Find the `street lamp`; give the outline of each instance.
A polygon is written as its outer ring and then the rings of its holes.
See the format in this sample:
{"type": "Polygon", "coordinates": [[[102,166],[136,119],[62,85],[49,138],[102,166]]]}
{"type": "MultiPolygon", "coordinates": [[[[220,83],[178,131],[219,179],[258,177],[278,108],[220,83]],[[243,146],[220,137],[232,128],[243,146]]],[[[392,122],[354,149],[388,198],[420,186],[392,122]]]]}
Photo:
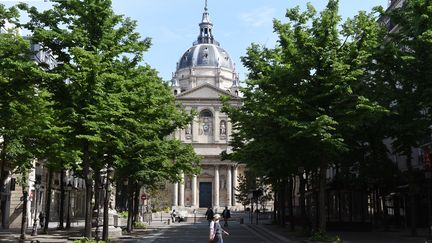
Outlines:
{"type": "Polygon", "coordinates": [[[67,212],[66,225],[66,229],[69,229],[71,224],[70,216],[71,206],[71,201],[72,203],[71,196],[71,192],[73,188],[73,186],[69,180],[68,186],[67,184],[66,189],[66,190],[68,193],[68,205],[67,212]]]}
{"type": "Polygon", "coordinates": [[[103,218],[103,226],[102,239],[106,241],[108,240],[108,221],[109,216],[108,212],[109,210],[109,206],[111,194],[110,183],[112,175],[112,173],[114,170],[110,165],[107,169],[106,173],[105,192],[103,218]]]}
{"type": "Polygon", "coordinates": [[[28,186],[26,180],[24,180],[22,187],[23,196],[22,198],[23,204],[22,217],[21,224],[20,241],[18,242],[24,242],[25,238],[26,238],[25,233],[27,226],[26,227],[27,211],[28,193],[28,186]]]}
{"type": "Polygon", "coordinates": [[[31,235],[34,236],[38,235],[37,234],[37,223],[38,219],[37,215],[38,203],[38,191],[40,187],[40,184],[36,181],[34,186],[35,188],[35,196],[34,194],[35,201],[34,218],[33,223],[33,227],[31,235]]]}

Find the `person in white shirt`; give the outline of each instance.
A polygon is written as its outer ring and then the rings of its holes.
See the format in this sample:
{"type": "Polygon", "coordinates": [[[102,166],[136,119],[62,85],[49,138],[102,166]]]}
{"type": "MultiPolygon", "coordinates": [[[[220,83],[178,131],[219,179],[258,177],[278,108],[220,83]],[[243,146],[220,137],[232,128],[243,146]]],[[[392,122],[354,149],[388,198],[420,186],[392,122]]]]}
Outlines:
{"type": "Polygon", "coordinates": [[[223,243],[223,239],[222,234],[230,235],[229,234],[229,233],[222,228],[219,222],[220,218],[220,216],[219,214],[215,214],[213,217],[213,219],[210,224],[210,231],[209,238],[209,242],[216,243],[223,243]]]}

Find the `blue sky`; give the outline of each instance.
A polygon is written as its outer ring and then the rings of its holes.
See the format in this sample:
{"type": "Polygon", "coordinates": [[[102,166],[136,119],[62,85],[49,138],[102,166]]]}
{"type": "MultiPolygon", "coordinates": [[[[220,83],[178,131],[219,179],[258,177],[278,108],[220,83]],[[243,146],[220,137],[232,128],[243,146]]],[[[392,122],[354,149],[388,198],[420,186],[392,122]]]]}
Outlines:
{"type": "MultiPolygon", "coordinates": [[[[153,45],[145,55],[145,61],[159,72],[159,76],[166,80],[170,80],[173,72],[175,72],[176,64],[181,56],[192,44],[197,38],[199,29],[198,25],[201,20],[205,0],[112,0],[114,11],[138,21],[137,31],[144,37],[151,37],[153,45]]],[[[268,1],[260,0],[208,0],[208,8],[213,25],[213,32],[216,39],[229,54],[236,64],[236,68],[241,80],[245,79],[247,71],[242,65],[240,57],[245,55],[246,49],[252,43],[273,47],[276,41],[276,37],[273,32],[272,25],[272,19],[286,20],[285,15],[286,9],[299,6],[304,10],[307,2],[311,2],[317,10],[322,10],[328,1],[322,0],[312,0],[308,1],[296,0],[272,0],[268,1]]],[[[360,10],[370,11],[374,5],[387,7],[388,0],[340,0],[340,15],[345,19],[353,16],[360,10]]],[[[42,0],[28,0],[22,1],[43,9],[49,8],[50,4],[42,0]]],[[[9,6],[17,3],[17,1],[7,0],[0,0],[2,4],[9,6]]]]}

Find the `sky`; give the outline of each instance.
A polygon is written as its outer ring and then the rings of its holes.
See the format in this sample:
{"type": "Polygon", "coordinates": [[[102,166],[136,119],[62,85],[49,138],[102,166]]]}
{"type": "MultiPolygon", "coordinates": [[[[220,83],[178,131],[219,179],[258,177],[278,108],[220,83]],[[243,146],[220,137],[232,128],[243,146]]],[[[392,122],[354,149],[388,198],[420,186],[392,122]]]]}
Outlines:
{"type": "MultiPolygon", "coordinates": [[[[144,61],[157,70],[161,78],[166,81],[171,80],[172,74],[176,68],[176,64],[184,52],[191,47],[199,33],[199,27],[204,9],[205,0],[112,0],[114,12],[137,21],[137,30],[143,38],[148,37],[152,38],[152,46],[144,56],[144,61]]],[[[304,10],[308,1],[320,12],[328,2],[324,0],[237,0],[208,0],[208,10],[213,26],[213,34],[216,40],[220,42],[221,47],[227,51],[236,64],[236,70],[239,74],[241,82],[246,78],[247,71],[240,62],[240,57],[245,56],[247,47],[254,43],[268,47],[274,47],[277,40],[272,27],[272,19],[278,19],[286,23],[285,13],[287,9],[297,6],[304,10]]],[[[389,0],[339,0],[340,15],[344,19],[355,16],[361,10],[370,12],[372,7],[381,5],[386,8],[389,0]]],[[[51,6],[48,0],[28,0],[21,1],[45,10],[51,6]]],[[[12,0],[0,0],[1,5],[11,6],[19,2],[12,0]]]]}

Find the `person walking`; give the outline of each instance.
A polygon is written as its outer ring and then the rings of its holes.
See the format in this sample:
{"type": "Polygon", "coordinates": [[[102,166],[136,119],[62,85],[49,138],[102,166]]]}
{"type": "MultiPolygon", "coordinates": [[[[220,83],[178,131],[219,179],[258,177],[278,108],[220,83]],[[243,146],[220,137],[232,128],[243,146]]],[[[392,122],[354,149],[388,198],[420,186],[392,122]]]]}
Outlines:
{"type": "Polygon", "coordinates": [[[208,219],[209,225],[210,223],[213,219],[214,213],[211,207],[209,207],[206,212],[205,214],[207,221],[208,219]]]}
{"type": "Polygon", "coordinates": [[[225,206],[225,208],[222,213],[222,214],[224,221],[224,226],[227,227],[228,227],[228,221],[230,217],[230,211],[227,206],[226,208],[225,206]]]}
{"type": "Polygon", "coordinates": [[[219,214],[214,214],[213,219],[210,224],[209,242],[214,243],[223,243],[223,239],[222,235],[224,234],[229,235],[229,233],[223,229],[219,222],[220,216],[219,214]]]}

